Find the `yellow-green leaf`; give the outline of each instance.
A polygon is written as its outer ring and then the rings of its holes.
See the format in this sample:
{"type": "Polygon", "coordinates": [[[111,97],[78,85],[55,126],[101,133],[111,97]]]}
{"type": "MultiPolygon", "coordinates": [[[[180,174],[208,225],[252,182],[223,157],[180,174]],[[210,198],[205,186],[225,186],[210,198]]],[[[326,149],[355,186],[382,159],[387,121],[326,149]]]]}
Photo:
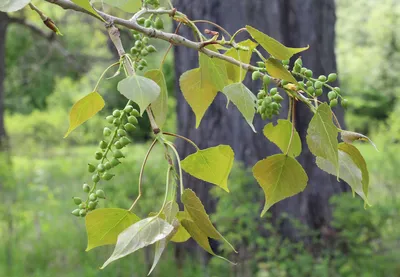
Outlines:
{"type": "MultiPolygon", "coordinates": [[[[226,67],[226,62],[215,58],[211,58],[205,54],[200,52],[199,56],[200,72],[201,79],[203,83],[209,82],[214,86],[217,91],[222,91],[224,87],[230,83],[226,67]]],[[[211,45],[206,47],[206,48],[215,52],[219,51],[212,45],[211,45]]]]}
{"type": "Polygon", "coordinates": [[[256,132],[255,127],[254,129],[253,121],[256,109],[256,103],[257,99],[253,93],[242,83],[235,83],[225,87],[222,92],[227,96],[228,100],[232,101],[241,113],[254,132],[256,132]]]}
{"type": "MultiPolygon", "coordinates": [[[[246,40],[239,43],[237,44],[241,47],[245,47],[249,49],[248,50],[244,50],[240,49],[231,48],[223,55],[231,57],[239,61],[244,64],[249,64],[250,62],[253,51],[257,46],[258,44],[250,40],[246,40]]],[[[230,63],[226,63],[226,67],[228,75],[228,77],[231,81],[235,83],[237,82],[241,82],[245,79],[247,72],[247,70],[243,69],[243,68],[236,65],[234,65],[230,63]]]]}
{"type": "Polygon", "coordinates": [[[119,82],[117,88],[120,93],[130,100],[138,104],[140,109],[140,113],[143,114],[146,109],[152,102],[156,101],[160,94],[160,88],[157,83],[150,79],[142,76],[135,75],[126,78],[119,82]]]}
{"type": "Polygon", "coordinates": [[[234,153],[231,147],[226,145],[220,145],[218,146],[202,150],[199,150],[195,153],[190,155],[185,159],[181,162],[182,168],[185,171],[189,174],[197,178],[208,182],[216,185],[222,188],[229,193],[228,184],[227,186],[228,177],[231,171],[234,160],[234,153]]]}
{"type": "Polygon", "coordinates": [[[81,99],[74,104],[70,112],[69,117],[69,128],[67,132],[64,137],[65,138],[75,129],[81,125],[92,117],[100,111],[105,106],[105,102],[101,96],[98,92],[92,92],[81,99]]]}
{"type": "Polygon", "coordinates": [[[121,209],[111,208],[113,209],[97,209],[91,212],[87,215],[85,219],[87,235],[88,235],[88,243],[86,251],[88,251],[96,247],[106,245],[115,244],[117,241],[118,235],[127,228],[140,220],[137,216],[129,211],[121,209]]]}
{"type": "MultiPolygon", "coordinates": [[[[181,226],[180,224],[176,233],[172,238],[171,241],[175,242],[176,243],[181,243],[186,241],[190,238],[190,234],[187,231],[183,226],[182,223],[181,226]]],[[[183,220],[188,219],[190,220],[190,216],[185,212],[181,211],[179,211],[176,217],[179,221],[181,224],[183,220]]]]}
{"type": "Polygon", "coordinates": [[[77,5],[81,7],[89,12],[93,14],[103,21],[105,22],[105,21],[97,12],[91,5],[89,1],[90,0],[70,0],[73,2],[77,5]]]}
{"type": "Polygon", "coordinates": [[[183,73],[179,80],[181,89],[184,97],[192,109],[195,114],[196,118],[196,128],[198,128],[203,117],[206,111],[211,104],[215,98],[218,92],[210,82],[202,79],[201,72],[200,68],[197,68],[183,73]]]}
{"type": "Polygon", "coordinates": [[[298,161],[291,157],[283,154],[276,154],[278,155],[271,156],[266,159],[259,161],[253,168],[253,174],[264,191],[266,200],[261,216],[263,216],[272,205],[284,199],[302,192],[307,187],[308,178],[306,173],[298,161]]]}
{"type": "Polygon", "coordinates": [[[338,142],[337,138],[338,134],[338,129],[334,124],[332,120],[332,113],[331,109],[327,103],[325,103],[319,106],[309,125],[306,138],[308,146],[310,150],[316,157],[320,157],[328,160],[334,165],[337,171],[337,175],[339,178],[338,142]]]}
{"type": "Polygon", "coordinates": [[[94,0],[93,3],[98,2],[105,3],[111,6],[116,7],[122,10],[123,11],[130,13],[135,13],[141,9],[142,5],[142,1],[140,0],[94,0]]]}
{"type": "Polygon", "coordinates": [[[267,72],[273,77],[276,78],[290,82],[296,84],[298,84],[296,79],[293,76],[283,65],[279,60],[273,58],[269,58],[265,63],[267,72]]]}
{"type": "Polygon", "coordinates": [[[150,79],[157,83],[161,90],[159,96],[155,101],[151,103],[152,110],[156,121],[159,127],[162,128],[166,120],[168,112],[168,94],[167,87],[164,75],[162,71],[157,69],[153,70],[151,70],[146,72],[144,75],[145,77],[150,79]]]}
{"type": "Polygon", "coordinates": [[[300,137],[296,129],[293,128],[294,133],[292,139],[290,149],[288,149],[291,137],[293,124],[289,120],[285,120],[279,119],[276,126],[272,122],[268,124],[264,127],[263,133],[268,139],[279,147],[283,153],[286,153],[290,156],[296,157],[300,155],[302,147],[300,137]]]}
{"type": "Polygon", "coordinates": [[[362,134],[350,131],[341,130],[341,137],[343,141],[350,144],[355,141],[365,141],[369,142],[378,152],[378,150],[376,146],[372,141],[371,139],[370,139],[366,136],[362,134]]]}
{"type": "Polygon", "coordinates": [[[310,47],[309,46],[301,48],[293,48],[287,47],[271,37],[265,34],[251,26],[247,25],[246,28],[250,35],[272,56],[280,60],[286,60],[290,59],[293,55],[306,50],[310,47]]]}

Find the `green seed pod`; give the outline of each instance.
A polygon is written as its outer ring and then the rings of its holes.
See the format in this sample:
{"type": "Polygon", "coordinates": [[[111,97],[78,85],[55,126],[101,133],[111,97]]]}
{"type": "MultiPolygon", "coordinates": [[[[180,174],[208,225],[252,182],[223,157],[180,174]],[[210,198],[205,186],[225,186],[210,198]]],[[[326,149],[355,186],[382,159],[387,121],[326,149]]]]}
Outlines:
{"type": "Polygon", "coordinates": [[[336,107],[338,103],[338,100],[336,99],[332,99],[330,102],[330,107],[336,107]]]}
{"type": "Polygon", "coordinates": [[[111,163],[111,166],[114,167],[120,164],[121,163],[117,158],[113,158],[110,163],[111,163]]]}
{"type": "Polygon", "coordinates": [[[100,149],[104,149],[103,150],[107,148],[108,144],[106,141],[102,140],[103,141],[100,141],[99,145],[100,149]]]}
{"type": "Polygon", "coordinates": [[[273,96],[278,93],[278,92],[277,88],[272,88],[270,91],[270,95],[273,96]]]}
{"type": "Polygon", "coordinates": [[[114,153],[114,158],[119,159],[120,158],[124,158],[125,157],[121,151],[120,150],[116,150],[114,153]]]}
{"type": "Polygon", "coordinates": [[[289,84],[289,82],[285,80],[282,80],[281,82],[282,86],[284,86],[288,84],[289,84]]]}
{"type": "Polygon", "coordinates": [[[148,65],[147,61],[144,59],[143,58],[140,62],[140,66],[141,65],[144,67],[148,65]]]}
{"type": "Polygon", "coordinates": [[[332,73],[328,75],[328,82],[333,82],[337,80],[337,74],[336,73],[332,73]]]}
{"type": "Polygon", "coordinates": [[[265,114],[262,114],[261,116],[263,121],[264,120],[265,120],[269,117],[265,114]]]}
{"type": "Polygon", "coordinates": [[[284,65],[285,70],[286,69],[289,69],[289,65],[284,65]]]}
{"type": "Polygon", "coordinates": [[[106,162],[104,165],[106,170],[110,170],[112,167],[111,163],[110,162],[106,162]]]}
{"type": "Polygon", "coordinates": [[[73,197],[73,200],[76,205],[78,205],[82,203],[82,202],[81,198],[77,197],[73,197]]]}
{"type": "Polygon", "coordinates": [[[89,196],[89,200],[92,201],[98,200],[97,199],[97,197],[95,193],[91,193],[89,196]]]}
{"type": "Polygon", "coordinates": [[[334,89],[339,95],[341,91],[342,90],[338,87],[335,87],[334,89]]]}
{"type": "Polygon", "coordinates": [[[82,202],[83,203],[79,204],[78,208],[81,209],[85,209],[86,207],[86,203],[82,202]]]}
{"type": "Polygon", "coordinates": [[[131,143],[130,139],[126,137],[122,137],[119,141],[120,141],[120,143],[124,146],[129,145],[127,144],[131,143]]]}
{"type": "Polygon", "coordinates": [[[89,185],[85,183],[84,185],[83,183],[83,191],[87,193],[89,192],[91,188],[90,187],[89,185]]]}
{"type": "Polygon", "coordinates": [[[134,47],[133,46],[130,50],[131,54],[136,55],[138,53],[136,48],[134,47]]]}
{"type": "Polygon", "coordinates": [[[328,94],[328,99],[331,100],[338,98],[337,97],[337,93],[334,91],[330,91],[328,94]]]}
{"type": "Polygon", "coordinates": [[[146,47],[146,49],[148,52],[149,53],[153,53],[157,51],[157,49],[152,45],[150,45],[146,47]]]}
{"type": "Polygon", "coordinates": [[[96,207],[98,202],[96,201],[90,201],[88,205],[89,210],[94,210],[96,207]]]}
{"type": "Polygon", "coordinates": [[[258,99],[257,102],[258,105],[262,105],[264,99],[258,99]]]}
{"type": "Polygon", "coordinates": [[[134,116],[129,116],[128,118],[128,122],[134,125],[137,125],[138,123],[138,121],[136,117],[134,116]]]}
{"type": "Polygon", "coordinates": [[[316,89],[315,92],[315,96],[319,97],[320,96],[322,95],[323,91],[323,90],[321,87],[320,89],[316,89]]]}
{"type": "Polygon", "coordinates": [[[285,65],[289,65],[290,61],[288,60],[282,60],[282,64],[285,65]]]}
{"type": "Polygon", "coordinates": [[[278,103],[281,103],[284,99],[281,95],[277,94],[273,96],[273,100],[278,103]]]}
{"type": "Polygon", "coordinates": [[[144,23],[144,25],[146,28],[150,28],[151,27],[153,23],[152,20],[148,19],[146,19],[144,23]]]}
{"type": "Polygon", "coordinates": [[[141,39],[141,35],[139,34],[135,34],[134,37],[135,40],[140,40],[141,39]]]}
{"type": "Polygon", "coordinates": [[[257,64],[258,67],[265,68],[265,63],[261,61],[258,61],[257,64]]]}
{"type": "Polygon", "coordinates": [[[107,172],[102,175],[102,179],[106,180],[107,181],[112,179],[115,175],[107,172]]]}
{"type": "Polygon", "coordinates": [[[131,113],[133,110],[133,106],[129,105],[128,105],[124,108],[124,112],[129,113],[131,113]]]}
{"type": "Polygon", "coordinates": [[[106,121],[111,124],[112,122],[113,124],[114,117],[111,115],[106,117],[106,121]]]}
{"type": "Polygon", "coordinates": [[[146,19],[147,18],[141,17],[137,19],[137,23],[140,25],[143,25],[145,23],[146,19]]]}
{"type": "Polygon", "coordinates": [[[127,136],[127,134],[125,130],[123,129],[118,129],[117,134],[119,135],[117,136],[124,137],[122,136],[127,136]]]}
{"type": "Polygon", "coordinates": [[[105,172],[106,170],[105,165],[101,163],[97,166],[98,173],[99,172],[105,172]]]}
{"type": "Polygon", "coordinates": [[[278,103],[274,102],[270,104],[272,105],[271,106],[272,110],[278,110],[279,108],[279,107],[278,103]]]}
{"type": "Polygon", "coordinates": [[[94,183],[98,183],[100,180],[100,176],[97,174],[96,174],[92,176],[92,180],[94,183]]]}
{"type": "Polygon", "coordinates": [[[103,130],[103,135],[107,137],[111,135],[112,133],[111,129],[107,127],[106,126],[103,130]]]}
{"type": "Polygon", "coordinates": [[[323,85],[323,83],[319,81],[316,81],[314,85],[315,88],[317,89],[321,89],[323,85]]]}
{"type": "Polygon", "coordinates": [[[271,79],[268,75],[264,75],[263,80],[263,82],[264,86],[268,86],[270,84],[271,80],[271,79]]]}
{"type": "Polygon", "coordinates": [[[88,166],[88,171],[89,173],[93,173],[96,169],[97,168],[93,165],[89,163],[88,166]]]}
{"type": "Polygon", "coordinates": [[[341,99],[341,106],[346,109],[348,108],[348,100],[346,99],[341,99]]]}
{"type": "Polygon", "coordinates": [[[306,84],[307,87],[312,87],[313,86],[313,82],[311,81],[307,81],[306,84]]]}
{"type": "Polygon", "coordinates": [[[135,126],[130,123],[126,123],[124,126],[125,130],[129,132],[133,132],[136,128],[135,126]]]}
{"type": "Polygon", "coordinates": [[[299,86],[301,89],[305,88],[305,83],[303,81],[299,81],[301,82],[298,82],[299,86]]]}
{"type": "Polygon", "coordinates": [[[301,72],[301,66],[297,64],[296,63],[293,69],[294,72],[299,73],[301,72]]]}
{"type": "Polygon", "coordinates": [[[156,29],[160,30],[164,29],[164,24],[163,20],[159,17],[157,17],[155,21],[154,25],[156,29]]]}
{"type": "MultiPolygon", "coordinates": [[[[273,112],[273,115],[279,115],[280,111],[279,113],[279,109],[275,109],[277,110],[273,110],[272,114],[273,112]]],[[[271,117],[272,117],[272,116],[271,115],[271,117]]]]}
{"type": "Polygon", "coordinates": [[[261,77],[261,73],[258,71],[254,71],[252,74],[252,80],[255,81],[260,79],[261,77]]]}
{"type": "Polygon", "coordinates": [[[326,82],[327,78],[325,75],[320,75],[318,78],[318,80],[322,82],[326,82]]]}
{"type": "Polygon", "coordinates": [[[312,78],[313,72],[310,70],[306,70],[304,74],[305,74],[305,76],[310,78],[311,76],[312,78]]]}
{"type": "Polygon", "coordinates": [[[257,98],[259,99],[261,99],[265,98],[266,94],[264,90],[259,90],[261,91],[257,94],[257,98]]]}
{"type": "Polygon", "coordinates": [[[150,53],[145,49],[142,49],[144,50],[141,50],[141,54],[142,56],[146,56],[150,53]]]}
{"type": "Polygon", "coordinates": [[[269,105],[272,101],[272,97],[268,96],[266,97],[265,97],[263,101],[263,105],[268,106],[269,106],[269,105]]]}
{"type": "Polygon", "coordinates": [[[302,66],[300,73],[303,74],[307,71],[307,68],[303,67],[302,66]]]}
{"type": "Polygon", "coordinates": [[[263,112],[262,113],[263,108],[262,104],[261,106],[258,106],[257,111],[257,113],[262,114],[263,112]]]}
{"type": "Polygon", "coordinates": [[[96,195],[98,198],[105,199],[106,198],[105,195],[104,191],[102,190],[98,190],[96,191],[96,195]]]}
{"type": "Polygon", "coordinates": [[[149,38],[148,37],[144,37],[142,40],[142,41],[144,44],[148,44],[149,42],[149,38]]]}
{"type": "Polygon", "coordinates": [[[141,65],[139,65],[138,67],[137,65],[137,70],[141,71],[145,68],[141,65]]]}
{"type": "Polygon", "coordinates": [[[140,115],[139,111],[135,109],[134,108],[130,114],[133,116],[137,117],[141,116],[140,115]]]}
{"type": "Polygon", "coordinates": [[[116,118],[119,118],[121,116],[121,112],[118,110],[114,110],[112,115],[116,118]]]}
{"type": "Polygon", "coordinates": [[[86,213],[86,209],[82,209],[79,211],[79,215],[82,217],[85,217],[87,212],[86,213]]]}
{"type": "Polygon", "coordinates": [[[96,160],[100,160],[104,157],[103,156],[102,152],[98,151],[95,153],[95,158],[96,160]]]}
{"type": "Polygon", "coordinates": [[[135,43],[135,47],[138,47],[136,48],[141,49],[143,45],[142,41],[141,40],[137,40],[135,43]]]}
{"type": "Polygon", "coordinates": [[[119,126],[121,123],[121,119],[119,118],[115,118],[113,122],[113,123],[115,126],[119,126]]]}
{"type": "Polygon", "coordinates": [[[80,216],[79,211],[80,213],[80,209],[76,209],[71,212],[74,216],[80,217],[78,216],[80,216]]]}
{"type": "Polygon", "coordinates": [[[295,65],[298,65],[300,67],[304,66],[303,65],[302,59],[300,57],[295,61],[295,65]]]}
{"type": "Polygon", "coordinates": [[[307,88],[307,92],[310,94],[313,94],[315,90],[314,87],[311,86],[307,88]]]}
{"type": "Polygon", "coordinates": [[[114,145],[116,149],[122,149],[123,147],[123,146],[120,141],[116,141],[114,145]]]}

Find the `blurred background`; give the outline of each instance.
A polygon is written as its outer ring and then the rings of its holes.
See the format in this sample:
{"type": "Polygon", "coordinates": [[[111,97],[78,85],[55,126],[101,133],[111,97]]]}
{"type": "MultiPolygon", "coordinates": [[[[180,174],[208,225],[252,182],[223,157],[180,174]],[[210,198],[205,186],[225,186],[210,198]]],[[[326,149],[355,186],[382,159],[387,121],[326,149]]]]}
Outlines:
{"type": "MultiPolygon", "coordinates": [[[[230,177],[230,195],[185,175],[186,184],[200,195],[217,226],[240,252],[235,256],[221,245],[213,243],[216,251],[239,263],[233,266],[198,249],[192,241],[182,245],[170,244],[153,276],[212,276],[263,277],[400,276],[400,197],[397,193],[400,182],[400,94],[399,90],[400,46],[400,1],[394,0],[267,0],[175,0],[174,5],[191,18],[211,20],[233,32],[247,24],[254,26],[289,46],[298,47],[310,44],[310,49],[302,55],[304,63],[317,76],[337,71],[342,92],[351,102],[346,112],[339,108],[335,111],[344,127],[370,136],[380,150],[358,142],[358,147],[365,157],[371,174],[370,197],[373,208],[364,209],[361,199],[352,197],[347,186],[319,170],[305,145],[300,160],[311,179],[306,191],[274,206],[264,218],[258,217],[265,198],[249,170],[257,161],[278,151],[260,134],[254,134],[233,105],[226,109],[224,98],[219,95],[207,113],[199,129],[194,129],[194,117],[177,86],[177,79],[184,71],[197,67],[197,52],[178,47],[169,55],[164,68],[170,94],[169,105],[170,112],[164,129],[190,137],[202,148],[224,143],[233,146],[237,163],[230,177]]],[[[103,111],[71,134],[68,139],[62,139],[68,124],[68,113],[74,101],[91,92],[103,70],[118,59],[102,23],[86,15],[68,11],[41,1],[33,1],[56,22],[64,36],[56,37],[43,26],[37,15],[27,8],[9,15],[0,12],[0,139],[2,146],[0,157],[0,276],[68,277],[85,276],[107,277],[146,276],[153,257],[151,249],[133,254],[100,271],[99,267],[112,251],[112,247],[103,247],[86,253],[86,234],[83,220],[69,214],[74,207],[71,197],[82,196],[82,184],[90,179],[85,166],[91,162],[106,123],[104,119],[113,109],[123,107],[126,101],[115,88],[119,77],[101,83],[100,91],[107,104],[103,111]]],[[[128,147],[126,162],[117,169],[117,177],[103,186],[108,197],[103,206],[128,208],[137,194],[139,168],[151,137],[148,120],[143,118],[133,138],[134,144],[128,147]]],[[[160,148],[151,157],[145,175],[144,194],[137,211],[142,216],[158,209],[163,193],[164,157],[160,148]]],[[[303,140],[311,116],[305,107],[299,106],[296,113],[298,130],[303,140]]],[[[157,68],[168,43],[152,41],[159,51],[149,59],[149,68],[157,68]]],[[[128,30],[122,30],[122,38],[127,50],[132,46],[132,36],[128,30]]],[[[188,146],[177,141],[182,158],[191,153],[188,146]]],[[[125,18],[130,15],[106,7],[106,11],[125,18]]],[[[255,124],[259,132],[266,123],[257,118],[255,124]]],[[[180,34],[191,37],[189,30],[181,28],[180,34]]],[[[247,80],[247,84],[257,93],[258,88],[247,80]]],[[[171,32],[175,28],[171,21],[167,27],[171,32]]],[[[213,26],[198,24],[201,30],[213,26]]]]}

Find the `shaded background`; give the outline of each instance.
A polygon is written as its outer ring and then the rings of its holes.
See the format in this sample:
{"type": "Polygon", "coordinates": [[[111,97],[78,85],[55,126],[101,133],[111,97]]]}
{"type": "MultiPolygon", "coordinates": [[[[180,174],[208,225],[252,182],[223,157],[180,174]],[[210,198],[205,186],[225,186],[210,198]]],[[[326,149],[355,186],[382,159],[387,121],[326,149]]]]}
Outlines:
{"type": "MultiPolygon", "coordinates": [[[[223,143],[234,147],[237,162],[230,178],[231,193],[227,194],[185,175],[187,186],[194,188],[204,201],[217,226],[239,250],[239,255],[233,255],[222,245],[212,244],[221,253],[240,264],[233,266],[210,256],[190,242],[182,245],[170,245],[153,276],[283,276],[400,276],[400,199],[395,192],[400,180],[399,165],[400,113],[398,79],[400,63],[400,2],[395,0],[346,1],[342,0],[247,0],[208,0],[200,1],[176,0],[175,5],[192,19],[205,19],[213,21],[233,32],[247,24],[252,25],[289,46],[302,46],[310,44],[310,50],[302,54],[304,64],[313,70],[316,76],[338,71],[341,89],[352,105],[345,113],[340,108],[335,110],[342,124],[348,128],[369,135],[376,143],[381,152],[376,152],[370,145],[357,144],[365,156],[371,173],[370,197],[373,207],[365,211],[360,198],[352,198],[346,185],[319,170],[315,165],[313,157],[305,147],[300,159],[310,178],[306,192],[276,204],[264,218],[258,217],[265,197],[249,171],[255,162],[278,151],[260,134],[254,134],[234,106],[225,107],[225,100],[220,94],[207,113],[199,129],[194,129],[194,117],[177,86],[177,79],[184,71],[197,67],[197,52],[179,47],[169,56],[164,68],[171,97],[169,101],[170,113],[165,130],[177,132],[193,139],[203,148],[223,143]]],[[[98,248],[86,254],[86,237],[83,220],[69,215],[74,205],[70,197],[81,194],[81,185],[90,179],[85,166],[92,158],[105,123],[104,119],[113,109],[122,107],[126,101],[115,89],[119,78],[102,82],[100,92],[106,100],[107,106],[102,112],[76,131],[66,140],[62,139],[68,123],[68,111],[74,102],[91,91],[103,70],[118,58],[102,24],[87,16],[36,1],[38,6],[57,22],[64,36],[55,37],[43,27],[36,14],[27,9],[8,15],[0,12],[0,138],[2,150],[0,158],[0,276],[145,276],[152,261],[152,250],[138,252],[115,263],[100,272],[98,268],[112,251],[112,247],[98,248]]],[[[128,148],[127,162],[118,168],[117,177],[103,186],[109,199],[103,203],[107,207],[128,207],[137,194],[138,167],[148,147],[149,123],[144,117],[140,122],[142,128],[133,135],[135,143],[128,148]]],[[[141,215],[157,210],[163,194],[164,177],[159,174],[165,167],[162,149],[157,149],[146,171],[144,196],[137,211],[141,215]]],[[[311,114],[300,105],[296,114],[298,131],[304,140],[311,114]]],[[[152,41],[160,51],[150,59],[150,68],[156,68],[168,44],[152,41]]],[[[127,49],[133,44],[129,31],[122,31],[122,38],[127,49]]],[[[182,158],[191,153],[187,145],[177,141],[182,158]]],[[[259,131],[266,123],[257,118],[254,124],[259,131]]],[[[119,16],[129,16],[117,10],[107,10],[119,16]]],[[[188,29],[182,28],[180,33],[192,37],[188,29]]],[[[202,24],[199,29],[214,27],[202,24]]],[[[258,88],[246,83],[256,92],[258,88]]]]}

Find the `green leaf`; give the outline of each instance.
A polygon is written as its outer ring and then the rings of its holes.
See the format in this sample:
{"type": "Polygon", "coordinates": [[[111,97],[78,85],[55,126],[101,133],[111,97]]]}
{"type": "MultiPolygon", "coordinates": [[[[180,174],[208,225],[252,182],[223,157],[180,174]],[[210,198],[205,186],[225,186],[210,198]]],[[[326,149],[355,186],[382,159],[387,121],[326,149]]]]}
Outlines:
{"type": "Polygon", "coordinates": [[[157,83],[152,80],[138,75],[134,75],[124,79],[118,83],[118,91],[127,98],[131,100],[139,105],[141,116],[146,109],[152,102],[156,101],[160,94],[160,88],[157,83]]]}
{"type": "MultiPolygon", "coordinates": [[[[366,205],[370,205],[367,196],[364,192],[365,187],[362,181],[366,182],[364,175],[369,173],[367,172],[362,172],[367,168],[361,169],[363,160],[364,159],[360,160],[355,151],[351,148],[346,146],[341,146],[345,151],[339,149],[339,163],[340,179],[344,180],[352,189],[354,191],[365,201],[366,205]]],[[[335,175],[336,171],[335,165],[330,161],[321,157],[317,157],[317,163],[318,167],[330,174],[335,175]]]]}
{"type": "Polygon", "coordinates": [[[256,131],[253,125],[253,121],[256,109],[256,103],[257,99],[254,95],[244,84],[240,83],[237,83],[226,86],[222,91],[230,101],[234,103],[255,133],[256,131]]]}
{"type": "Polygon", "coordinates": [[[129,211],[121,209],[111,208],[113,209],[97,209],[91,212],[85,217],[86,229],[88,237],[88,243],[86,251],[88,251],[96,247],[105,245],[114,244],[117,242],[118,235],[127,228],[141,219],[129,211]]]}
{"type": "MultiPolygon", "coordinates": [[[[257,46],[258,44],[250,40],[246,40],[239,43],[238,44],[239,46],[248,48],[248,51],[243,50],[239,49],[231,48],[227,51],[226,51],[224,55],[227,56],[231,57],[239,61],[244,64],[249,64],[250,62],[253,51],[257,46]]],[[[247,72],[248,71],[236,65],[234,65],[230,63],[226,63],[226,66],[228,77],[231,81],[235,83],[238,82],[243,82],[246,76],[247,72]]]]}
{"type": "Polygon", "coordinates": [[[277,125],[274,126],[272,122],[268,124],[264,128],[263,133],[268,139],[279,147],[283,153],[289,152],[287,154],[290,156],[296,157],[300,155],[302,148],[300,137],[296,129],[294,131],[290,148],[288,152],[288,148],[290,141],[292,130],[293,125],[289,120],[285,120],[279,119],[277,125]]]}
{"type": "Polygon", "coordinates": [[[93,8],[89,2],[89,0],[71,0],[72,2],[81,7],[89,12],[93,14],[103,21],[105,22],[105,20],[99,15],[95,9],[93,9],[93,8]]]}
{"type": "MultiPolygon", "coordinates": [[[[226,67],[226,63],[222,60],[214,58],[211,58],[204,54],[200,52],[199,56],[200,72],[200,76],[203,83],[208,82],[214,86],[217,91],[222,91],[224,87],[230,83],[226,67]]],[[[219,51],[212,45],[211,45],[206,47],[206,48],[215,52],[219,51]]]]}
{"type": "Polygon", "coordinates": [[[214,147],[203,150],[199,150],[195,153],[190,155],[185,159],[181,162],[182,168],[185,171],[189,174],[197,178],[208,182],[216,185],[222,188],[229,193],[228,184],[227,186],[228,177],[232,168],[233,163],[234,159],[234,153],[231,147],[226,145],[220,145],[215,147],[214,147]]]}
{"type": "Polygon", "coordinates": [[[100,111],[105,106],[105,102],[101,96],[98,92],[92,92],[81,99],[74,104],[70,112],[69,117],[69,128],[67,132],[64,137],[65,138],[75,129],[81,125],[92,117],[100,111]]]}
{"type": "Polygon", "coordinates": [[[298,161],[291,157],[283,154],[277,154],[260,161],[253,167],[253,174],[264,191],[266,199],[263,211],[262,210],[261,217],[265,214],[272,205],[284,199],[302,192],[307,187],[308,178],[306,173],[298,161]]]}
{"type": "Polygon", "coordinates": [[[14,12],[19,10],[23,8],[31,2],[31,0],[2,0],[0,4],[0,11],[5,12],[14,12]]]}
{"type": "Polygon", "coordinates": [[[369,173],[366,162],[365,161],[362,155],[358,149],[354,146],[350,144],[346,143],[340,143],[338,147],[339,150],[344,152],[348,154],[352,159],[356,166],[361,170],[362,176],[362,180],[361,180],[363,187],[363,191],[365,196],[368,197],[369,183],[369,173]]]}
{"type": "Polygon", "coordinates": [[[202,78],[200,69],[198,68],[186,72],[182,74],[179,81],[181,89],[184,97],[192,109],[196,116],[196,128],[198,128],[203,117],[206,111],[211,104],[215,98],[218,92],[210,82],[202,78]]]}
{"type": "Polygon", "coordinates": [[[341,137],[343,141],[350,144],[355,141],[365,141],[369,142],[378,152],[378,150],[376,146],[372,141],[371,139],[370,139],[366,136],[362,134],[350,131],[341,130],[341,137]]]}
{"type": "Polygon", "coordinates": [[[273,77],[276,78],[290,82],[296,84],[298,84],[297,80],[293,77],[293,76],[282,64],[279,60],[273,58],[269,58],[265,63],[267,72],[273,77]]]}
{"type": "Polygon", "coordinates": [[[104,3],[105,3],[111,6],[116,7],[122,10],[123,11],[130,13],[135,13],[141,9],[142,5],[142,1],[140,0],[92,0],[93,3],[97,2],[104,3]]]}
{"type": "MultiPolygon", "coordinates": [[[[172,238],[171,241],[172,241],[176,243],[181,243],[187,241],[190,237],[190,235],[185,228],[181,225],[180,224],[176,233],[172,238]]],[[[179,221],[181,224],[184,219],[189,219],[190,221],[190,217],[186,212],[180,211],[177,215],[176,217],[179,221]]]]}
{"type": "Polygon", "coordinates": [[[338,129],[334,124],[332,120],[332,113],[331,109],[327,103],[325,103],[319,106],[309,125],[306,138],[308,146],[310,150],[316,157],[320,157],[326,159],[332,163],[335,167],[337,171],[337,175],[339,178],[339,171],[338,148],[338,139],[337,141],[338,129]]]}
{"type": "Polygon", "coordinates": [[[275,58],[279,59],[280,60],[286,60],[290,59],[293,55],[306,50],[310,47],[309,46],[301,48],[293,48],[287,47],[271,37],[252,27],[247,25],[246,28],[250,35],[270,54],[275,58]]]}
{"type": "Polygon", "coordinates": [[[157,84],[160,88],[160,94],[158,98],[153,102],[151,104],[152,110],[156,121],[158,125],[158,126],[162,128],[166,120],[168,112],[168,94],[167,87],[164,75],[162,71],[157,69],[153,70],[151,70],[146,72],[144,75],[145,77],[150,79],[157,83],[157,84]]]}
{"type": "Polygon", "coordinates": [[[110,257],[103,265],[101,269],[105,268],[107,265],[116,260],[126,256],[142,248],[152,244],[165,238],[174,230],[173,226],[168,223],[164,220],[157,217],[150,217],[135,223],[121,233],[118,238],[114,251],[110,257]]]}

